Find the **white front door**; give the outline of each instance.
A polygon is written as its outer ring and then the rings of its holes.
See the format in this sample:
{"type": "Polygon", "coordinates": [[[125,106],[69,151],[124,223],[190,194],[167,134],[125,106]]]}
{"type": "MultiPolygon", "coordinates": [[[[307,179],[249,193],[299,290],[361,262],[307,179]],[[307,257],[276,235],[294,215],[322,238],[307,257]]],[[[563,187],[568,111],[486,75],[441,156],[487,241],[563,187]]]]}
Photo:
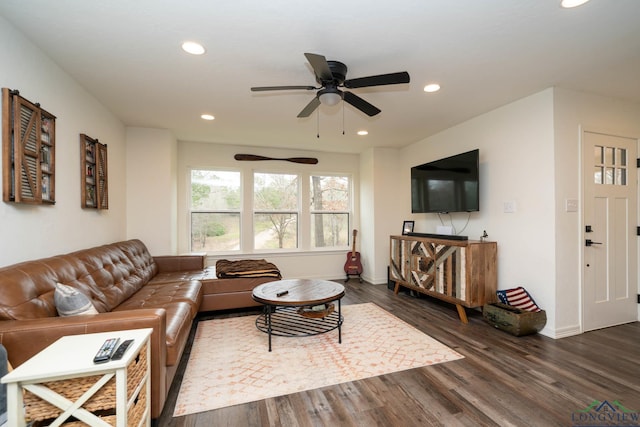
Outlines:
{"type": "Polygon", "coordinates": [[[584,131],[583,136],[583,185],[584,196],[583,225],[583,278],[582,309],[583,331],[591,330],[636,321],[637,317],[637,238],[636,234],[637,202],[637,172],[636,163],[637,141],[633,139],[584,131]]]}

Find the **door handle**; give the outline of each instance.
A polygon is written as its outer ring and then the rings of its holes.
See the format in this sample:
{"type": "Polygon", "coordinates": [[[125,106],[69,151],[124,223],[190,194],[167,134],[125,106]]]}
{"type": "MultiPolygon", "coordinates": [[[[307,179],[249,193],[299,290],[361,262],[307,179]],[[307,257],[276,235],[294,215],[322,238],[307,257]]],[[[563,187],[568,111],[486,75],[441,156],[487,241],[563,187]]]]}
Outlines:
{"type": "Polygon", "coordinates": [[[599,245],[603,243],[599,242],[595,242],[590,239],[586,239],[585,242],[585,244],[586,246],[599,245]]]}

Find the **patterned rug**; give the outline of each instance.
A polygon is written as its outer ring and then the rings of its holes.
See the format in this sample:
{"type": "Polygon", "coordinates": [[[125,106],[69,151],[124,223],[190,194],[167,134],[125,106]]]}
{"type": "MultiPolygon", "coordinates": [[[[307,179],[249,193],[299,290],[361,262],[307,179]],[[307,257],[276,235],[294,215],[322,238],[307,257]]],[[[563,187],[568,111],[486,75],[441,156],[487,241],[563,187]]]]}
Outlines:
{"type": "Polygon", "coordinates": [[[255,322],[256,316],[249,316],[210,320],[199,323],[194,343],[176,404],[174,416],[186,415],[332,385],[459,359],[464,357],[372,303],[343,306],[342,344],[338,344],[338,330],[310,337],[272,337],[272,352],[268,352],[268,336],[256,329],[255,322]]]}

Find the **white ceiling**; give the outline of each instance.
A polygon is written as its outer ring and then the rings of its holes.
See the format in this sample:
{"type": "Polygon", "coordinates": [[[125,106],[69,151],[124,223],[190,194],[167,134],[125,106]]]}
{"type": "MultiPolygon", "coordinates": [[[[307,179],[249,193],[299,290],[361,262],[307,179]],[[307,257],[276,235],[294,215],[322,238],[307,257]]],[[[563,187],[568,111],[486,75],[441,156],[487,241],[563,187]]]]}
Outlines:
{"type": "Polygon", "coordinates": [[[107,0],[1,0],[0,14],[13,24],[127,125],[169,129],[181,140],[356,153],[373,146],[402,147],[502,105],[552,86],[601,94],[640,103],[640,0],[595,0],[571,10],[559,8],[559,0],[326,0],[320,3],[290,0],[107,0]],[[348,64],[347,79],[407,70],[412,78],[409,84],[358,89],[352,91],[383,111],[372,119],[347,104],[344,108],[322,106],[306,120],[295,117],[315,94],[309,91],[250,92],[252,86],[293,85],[315,85],[314,76],[303,52],[317,53],[348,64]],[[208,50],[204,56],[186,55],[179,47],[184,40],[200,41],[208,50]],[[441,83],[442,91],[431,95],[423,92],[424,85],[431,82],[441,83]],[[217,118],[207,123],[198,117],[205,112],[217,118]],[[370,131],[366,138],[354,134],[360,128],[370,131]]]}

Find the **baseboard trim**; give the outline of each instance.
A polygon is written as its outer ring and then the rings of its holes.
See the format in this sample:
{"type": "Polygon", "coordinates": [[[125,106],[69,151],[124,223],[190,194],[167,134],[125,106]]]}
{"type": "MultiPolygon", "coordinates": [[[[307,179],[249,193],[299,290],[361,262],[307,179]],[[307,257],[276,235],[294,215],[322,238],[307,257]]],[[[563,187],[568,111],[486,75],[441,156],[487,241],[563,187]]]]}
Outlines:
{"type": "Polygon", "coordinates": [[[578,335],[582,333],[580,325],[574,325],[567,327],[556,329],[550,334],[549,335],[543,334],[552,338],[559,339],[568,337],[578,335]]]}

